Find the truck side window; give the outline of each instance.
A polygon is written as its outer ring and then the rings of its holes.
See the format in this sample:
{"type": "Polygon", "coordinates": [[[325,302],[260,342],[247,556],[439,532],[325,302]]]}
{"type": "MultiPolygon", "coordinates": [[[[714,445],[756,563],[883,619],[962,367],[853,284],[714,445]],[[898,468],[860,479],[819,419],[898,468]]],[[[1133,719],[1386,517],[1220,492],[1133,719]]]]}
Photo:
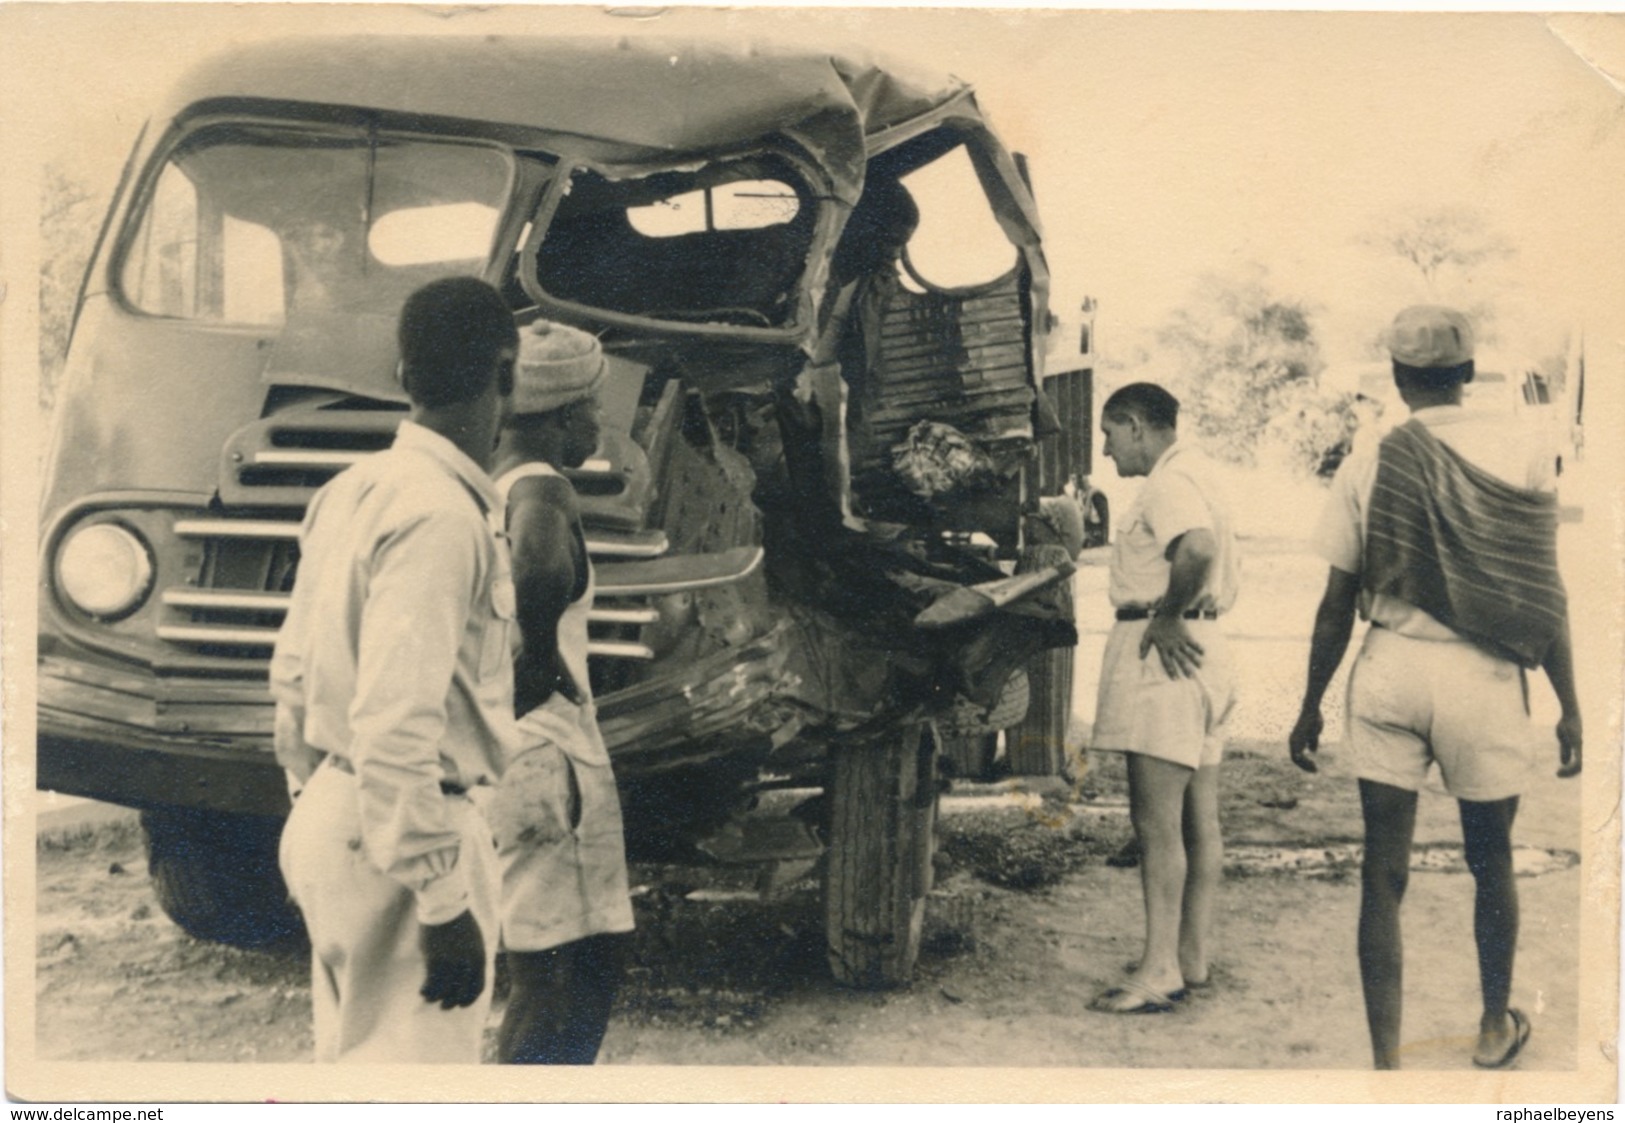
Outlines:
{"type": "Polygon", "coordinates": [[[200,198],[196,184],[178,164],[172,162],[164,169],[123,266],[122,285],[126,299],[141,311],[167,317],[226,320],[243,323],[274,323],[282,320],[284,283],[281,241],[268,226],[222,212],[211,198],[200,198]]]}
{"type": "Polygon", "coordinates": [[[195,305],[197,202],[195,187],[173,164],[165,169],[148,207],[144,224],[125,263],[124,288],[129,299],[139,308],[163,316],[191,316],[195,305]]]}

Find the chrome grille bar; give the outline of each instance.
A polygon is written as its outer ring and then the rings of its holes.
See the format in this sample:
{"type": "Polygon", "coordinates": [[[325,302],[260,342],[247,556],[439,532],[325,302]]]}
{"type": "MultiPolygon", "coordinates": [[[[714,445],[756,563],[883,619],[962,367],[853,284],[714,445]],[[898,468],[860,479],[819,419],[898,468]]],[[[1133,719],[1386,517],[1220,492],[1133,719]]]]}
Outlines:
{"type": "Polygon", "coordinates": [[[171,589],[164,590],[161,597],[162,603],[171,607],[213,610],[232,610],[258,612],[286,612],[290,598],[288,593],[196,589],[171,589]]]}
{"type": "Polygon", "coordinates": [[[253,455],[253,463],[257,466],[270,466],[288,468],[317,469],[342,469],[350,466],[373,453],[336,450],[271,450],[257,450],[253,455]]]}
{"type": "MultiPolygon", "coordinates": [[[[175,523],[174,532],[182,538],[214,538],[294,540],[299,536],[300,523],[292,521],[227,519],[181,519],[175,523]]],[[[656,532],[630,537],[605,536],[589,534],[584,537],[590,555],[609,558],[651,558],[663,555],[670,547],[664,533],[656,532]]]]}
{"type": "MultiPolygon", "coordinates": [[[[198,625],[160,625],[156,630],[158,637],[169,642],[188,644],[273,647],[279,629],[198,625]]],[[[627,641],[588,640],[588,655],[593,657],[620,658],[647,661],[654,659],[654,651],[645,644],[627,641]]]]}
{"type": "Polygon", "coordinates": [[[655,623],[659,618],[659,612],[652,608],[606,608],[594,607],[589,612],[589,622],[603,624],[638,625],[655,623]]]}
{"type": "Polygon", "coordinates": [[[655,652],[645,644],[624,641],[588,640],[588,656],[632,659],[646,661],[653,660],[655,652]]]}
{"type": "Polygon", "coordinates": [[[174,524],[174,531],[178,536],[192,538],[214,537],[229,538],[253,538],[287,540],[297,539],[301,523],[294,521],[220,519],[181,519],[174,524]]]}
{"type": "MultiPolygon", "coordinates": [[[[171,607],[217,611],[286,612],[290,599],[285,593],[198,589],[167,589],[161,595],[162,603],[171,607]]],[[[590,623],[617,625],[642,625],[657,622],[660,614],[654,608],[622,608],[594,607],[589,614],[590,623]]]]}
{"type": "Polygon", "coordinates": [[[669,548],[669,543],[663,532],[656,532],[623,538],[598,536],[591,533],[585,535],[587,550],[591,556],[611,558],[654,558],[663,555],[669,548]]]}
{"type": "Polygon", "coordinates": [[[196,644],[242,645],[270,647],[275,643],[278,628],[233,627],[202,625],[159,625],[155,631],[159,638],[170,642],[196,644]]]}

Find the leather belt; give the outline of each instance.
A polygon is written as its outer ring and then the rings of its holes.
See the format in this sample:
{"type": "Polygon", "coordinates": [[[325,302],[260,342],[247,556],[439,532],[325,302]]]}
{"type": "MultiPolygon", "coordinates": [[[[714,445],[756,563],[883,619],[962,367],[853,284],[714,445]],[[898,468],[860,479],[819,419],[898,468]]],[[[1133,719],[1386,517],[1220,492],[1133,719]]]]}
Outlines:
{"type": "MultiPolygon", "coordinates": [[[[1116,621],[1136,621],[1149,619],[1154,614],[1151,609],[1144,607],[1125,607],[1116,609],[1115,617],[1116,621]]],[[[1181,619],[1194,620],[1217,620],[1220,614],[1215,610],[1207,609],[1205,610],[1191,610],[1181,613],[1181,619]]]]}
{"type": "MultiPolygon", "coordinates": [[[[331,754],[326,758],[332,767],[343,773],[354,776],[355,772],[353,764],[348,759],[331,754]]],[[[442,794],[450,796],[467,796],[467,788],[462,785],[443,780],[439,784],[442,794]]]]}

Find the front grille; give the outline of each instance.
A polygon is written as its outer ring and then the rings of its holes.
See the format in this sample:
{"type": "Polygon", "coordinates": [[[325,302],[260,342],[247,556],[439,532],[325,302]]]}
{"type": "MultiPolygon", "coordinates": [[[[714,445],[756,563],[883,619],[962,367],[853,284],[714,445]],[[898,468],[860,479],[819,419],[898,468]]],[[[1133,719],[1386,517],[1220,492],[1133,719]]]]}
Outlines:
{"type": "MultiPolygon", "coordinates": [[[[389,446],[403,414],[395,410],[311,410],[275,415],[242,428],[225,444],[219,493],[224,514],[177,518],[172,531],[199,561],[183,583],[160,590],[161,615],[155,631],[159,639],[198,653],[267,659],[285,615],[298,566],[298,537],[303,511],[316,490],[342,470],[389,446]]],[[[636,600],[610,598],[593,610],[591,621],[601,633],[589,642],[590,655],[647,662],[655,652],[640,640],[640,628],[660,619],[657,610],[636,600]]],[[[597,563],[653,559],[666,553],[669,544],[663,531],[589,525],[586,538],[589,553],[597,563]]],[[[579,491],[587,480],[616,480],[621,474],[616,464],[605,458],[589,462],[570,474],[579,491]]]]}
{"type": "Polygon", "coordinates": [[[159,638],[178,645],[235,654],[242,648],[270,649],[285,615],[297,567],[299,522],[293,519],[182,518],[173,524],[176,537],[201,544],[204,559],[195,584],[166,587],[160,593],[161,603],[169,610],[156,630],[159,638]]]}
{"type": "MultiPolygon", "coordinates": [[[[246,647],[270,650],[286,612],[297,568],[299,523],[292,520],[214,518],[177,519],[173,529],[179,538],[197,540],[204,546],[204,562],[198,584],[163,588],[160,602],[171,611],[157,628],[158,637],[168,642],[199,649],[238,649],[246,647]]],[[[587,536],[588,552],[597,561],[652,557],[664,552],[664,536],[646,535],[634,541],[587,536]]],[[[622,629],[655,623],[660,615],[650,606],[611,602],[593,608],[589,623],[622,629]]],[[[653,659],[653,651],[644,644],[618,637],[590,640],[590,655],[641,660],[653,659]]]]}

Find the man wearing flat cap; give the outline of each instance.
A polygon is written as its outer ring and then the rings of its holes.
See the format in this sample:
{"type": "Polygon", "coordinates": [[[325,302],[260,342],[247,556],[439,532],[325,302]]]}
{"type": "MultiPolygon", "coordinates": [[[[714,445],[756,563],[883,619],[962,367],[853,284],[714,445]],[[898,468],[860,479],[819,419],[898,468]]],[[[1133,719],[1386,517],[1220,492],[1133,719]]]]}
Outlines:
{"type": "Polygon", "coordinates": [[[521,743],[488,809],[502,872],[501,923],[512,987],[498,1038],[498,1060],[510,1064],[591,1064],[595,1060],[620,980],[632,923],[620,805],[608,754],[598,727],[587,671],[587,623],[593,600],[593,576],[573,488],[561,470],[580,467],[596,448],[600,434],[598,392],[607,377],[607,363],[596,337],[573,328],[540,320],[522,331],[511,413],[499,442],[493,473],[506,503],[523,652],[515,659],[515,702],[521,743]]]}
{"type": "Polygon", "coordinates": [[[1566,599],[1556,562],[1556,501],[1551,460],[1533,434],[1505,415],[1463,406],[1463,387],[1474,375],[1472,325],[1455,309],[1422,304],[1399,312],[1387,334],[1396,387],[1412,416],[1374,447],[1353,454],[1338,469],[1313,542],[1331,569],[1314,625],[1305,696],[1288,747],[1297,766],[1315,772],[1324,693],[1346,650],[1356,612],[1371,623],[1349,680],[1346,740],[1359,785],[1365,832],[1358,953],[1375,1068],[1399,1067],[1402,978],[1399,908],[1406,886],[1419,790],[1431,764],[1459,805],[1466,860],[1476,882],[1474,921],[1483,1008],[1473,1063],[1485,1069],[1512,1065],[1531,1035],[1529,1016],[1509,1004],[1518,927],[1518,899],[1511,858],[1511,827],[1542,745],[1529,719],[1527,670],[1543,669],[1562,709],[1556,732],[1561,777],[1573,777],[1581,768],[1582,728],[1574,681],[1566,599]]]}

